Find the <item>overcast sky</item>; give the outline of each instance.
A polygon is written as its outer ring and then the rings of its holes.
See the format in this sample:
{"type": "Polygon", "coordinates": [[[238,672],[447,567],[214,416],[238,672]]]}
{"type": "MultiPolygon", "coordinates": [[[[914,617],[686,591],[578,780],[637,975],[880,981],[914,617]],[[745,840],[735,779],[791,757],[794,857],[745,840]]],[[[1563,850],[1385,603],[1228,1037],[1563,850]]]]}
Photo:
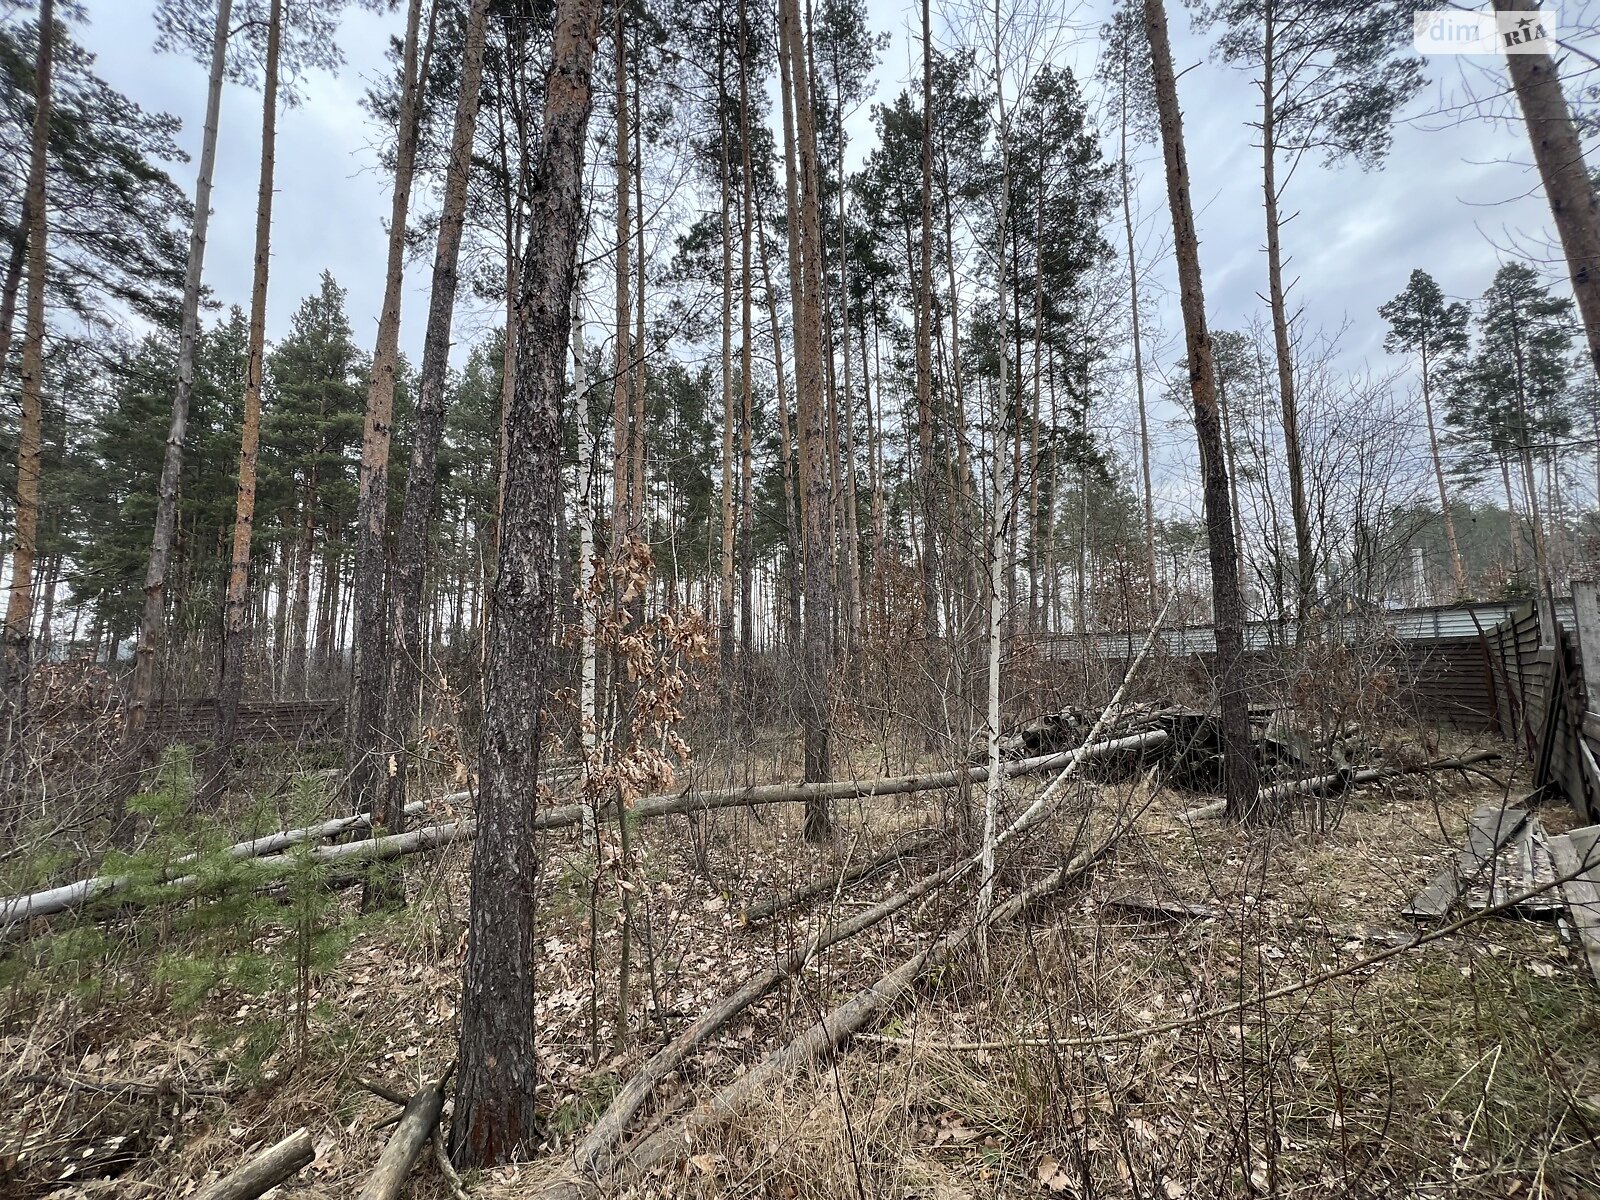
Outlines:
{"type": "MultiPolygon", "coordinates": [[[[1376,171],[1306,162],[1289,186],[1284,243],[1304,330],[1334,330],[1348,322],[1342,361],[1388,369],[1376,307],[1401,290],[1414,266],[1429,270],[1452,297],[1476,298],[1507,254],[1541,257],[1560,275],[1552,254],[1549,216],[1521,128],[1486,118],[1481,107],[1461,107],[1467,96],[1491,97],[1505,85],[1496,60],[1428,59],[1432,84],[1396,131],[1390,159],[1376,171]]],[[[315,290],[321,270],[330,269],[349,293],[349,312],[359,340],[370,344],[381,299],[389,185],[376,166],[372,127],[360,102],[366,83],[380,73],[389,36],[400,28],[400,13],[380,16],[352,7],[340,33],[347,64],[338,75],[316,74],[304,83],[305,102],[282,115],[279,132],[268,336],[281,336],[299,299],[315,290]]],[[[1240,328],[1266,311],[1259,153],[1253,143],[1254,94],[1247,74],[1211,60],[1205,39],[1190,29],[1183,4],[1169,0],[1212,327],[1240,328]]],[[[148,0],[85,0],[90,19],[74,33],[95,54],[103,78],[147,107],[172,112],[184,121],[181,144],[197,154],[205,84],[202,67],[177,55],[156,55],[148,0]]],[[[225,94],[206,282],[224,303],[248,304],[260,120],[258,93],[230,85],[225,94]]],[[[877,75],[879,95],[888,99],[910,79],[917,4],[868,0],[871,25],[891,36],[877,75]]],[[[1152,288],[1171,289],[1174,269],[1160,252],[1170,236],[1159,156],[1145,150],[1139,176],[1140,234],[1153,263],[1152,288]]],[[[1098,50],[1096,34],[1106,3],[1076,7],[1061,41],[1061,57],[1087,76],[1098,50]]],[[[418,361],[427,270],[411,267],[401,344],[418,361]]],[[[1177,357],[1178,312],[1170,294],[1161,303],[1159,369],[1177,357]]],[[[465,344],[494,318],[490,313],[468,311],[457,340],[465,344]]],[[[856,114],[853,155],[867,148],[868,114],[856,114]]],[[[192,165],[172,170],[185,191],[193,189],[192,165]]],[[[1181,448],[1174,412],[1166,420],[1181,448]]]]}

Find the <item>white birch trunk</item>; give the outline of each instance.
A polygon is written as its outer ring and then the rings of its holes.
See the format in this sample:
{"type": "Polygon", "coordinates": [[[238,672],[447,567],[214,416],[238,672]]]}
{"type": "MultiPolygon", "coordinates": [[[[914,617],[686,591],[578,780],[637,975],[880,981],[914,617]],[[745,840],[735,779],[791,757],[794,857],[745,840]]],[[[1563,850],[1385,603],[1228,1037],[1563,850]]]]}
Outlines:
{"type": "Polygon", "coordinates": [[[598,841],[595,809],[587,787],[587,777],[598,745],[596,613],[590,592],[594,574],[594,518],[593,495],[594,439],[589,389],[586,372],[581,293],[575,294],[572,309],[572,347],[575,395],[577,404],[579,456],[577,486],[577,502],[580,539],[579,562],[580,613],[582,626],[581,646],[580,716],[583,753],[582,845],[592,850],[598,841]]]}

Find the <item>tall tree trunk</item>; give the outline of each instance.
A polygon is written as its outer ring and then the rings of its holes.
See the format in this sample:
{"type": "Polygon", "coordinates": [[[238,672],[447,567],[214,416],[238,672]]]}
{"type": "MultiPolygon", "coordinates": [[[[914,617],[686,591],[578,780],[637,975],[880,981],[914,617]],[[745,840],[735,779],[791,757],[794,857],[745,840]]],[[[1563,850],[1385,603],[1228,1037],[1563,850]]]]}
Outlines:
{"type": "Polygon", "coordinates": [[[739,0],[739,112],[741,147],[741,363],[740,492],[739,535],[741,687],[748,694],[751,685],[752,655],[755,649],[753,579],[754,480],[753,475],[753,287],[754,191],[749,94],[749,36],[746,0],[739,0]]]}
{"type": "Polygon", "coordinates": [[[1295,534],[1298,636],[1303,636],[1306,618],[1315,593],[1315,573],[1307,499],[1304,482],[1289,316],[1283,278],[1279,210],[1279,189],[1276,177],[1276,130],[1277,108],[1275,69],[1275,35],[1277,18],[1274,0],[1265,0],[1263,73],[1261,83],[1263,114],[1262,124],[1263,188],[1265,207],[1269,294],[1285,446],[1284,450],[1295,534]]]}
{"type": "Polygon", "coordinates": [[[1150,46],[1178,264],[1196,434],[1199,447],[1212,583],[1224,781],[1229,815],[1239,820],[1274,820],[1279,814],[1262,808],[1249,727],[1243,656],[1244,607],[1239,587],[1229,489],[1216,398],[1216,379],[1212,342],[1208,331],[1181,116],[1163,0],[1144,0],[1145,25],[1150,46]]]}
{"type": "Polygon", "coordinates": [[[632,233],[630,217],[630,144],[625,4],[613,5],[616,206],[615,325],[613,368],[613,494],[610,550],[615,553],[631,529],[633,508],[631,467],[634,439],[642,435],[642,430],[633,428],[631,381],[634,353],[631,343],[632,312],[629,291],[631,280],[630,252],[632,233]]]}
{"type": "Polygon", "coordinates": [[[720,699],[725,719],[731,719],[734,705],[735,590],[736,586],[735,525],[735,424],[732,355],[732,299],[731,160],[725,98],[727,93],[726,38],[718,31],[718,112],[721,281],[720,303],[722,423],[719,621],[720,699]]]}
{"type": "MultiPolygon", "coordinates": [[[[933,105],[930,0],[922,0],[922,96],[919,271],[918,276],[915,360],[919,463],[918,487],[922,521],[923,634],[930,653],[938,638],[938,555],[936,533],[933,446],[931,341],[932,337],[932,113],[933,105]]],[[[934,727],[931,718],[927,724],[927,736],[933,737],[934,727]]]]}
{"type": "MultiPolygon", "coordinates": [[[[798,305],[796,345],[800,472],[803,496],[808,497],[803,516],[805,551],[801,681],[805,780],[821,782],[831,778],[832,659],[831,634],[833,607],[829,537],[825,382],[824,377],[822,243],[819,224],[817,159],[814,122],[798,0],[780,0],[781,57],[789,63],[798,138],[801,283],[798,305]]],[[[803,833],[807,842],[825,842],[833,837],[827,801],[807,801],[803,833]]]]}
{"type": "Polygon", "coordinates": [[[1425,341],[1421,353],[1421,387],[1428,433],[1431,459],[1441,507],[1442,520],[1450,554],[1456,600],[1464,600],[1468,594],[1467,582],[1440,453],[1432,404],[1429,356],[1425,341]]]}
{"type": "Polygon", "coordinates": [[[1120,122],[1121,162],[1120,177],[1130,288],[1131,331],[1135,389],[1139,424],[1139,438],[1146,560],[1151,602],[1155,598],[1157,582],[1153,486],[1147,406],[1143,372],[1139,277],[1131,204],[1130,172],[1128,158],[1127,65],[1124,59],[1120,122]]]}
{"type": "MultiPolygon", "coordinates": [[[[790,424],[786,374],[783,353],[783,341],[770,266],[763,238],[759,255],[773,348],[775,390],[779,421],[779,432],[785,505],[785,537],[789,554],[785,575],[792,632],[799,633],[801,619],[801,581],[803,550],[801,538],[802,516],[801,498],[797,494],[792,432],[790,424]]],[[[756,198],[758,224],[765,228],[764,210],[758,190],[756,198]]]]}
{"type": "MultiPolygon", "coordinates": [[[[1556,64],[1548,53],[1507,53],[1507,66],[1525,119],[1532,148],[1567,261],[1573,289],[1586,332],[1592,363],[1600,374],[1600,200],[1588,172],[1574,122],[1564,96],[1556,64]]],[[[1493,0],[1497,13],[1534,12],[1540,7],[1532,0],[1493,0]]]]}
{"type": "Polygon", "coordinates": [[[854,660],[859,652],[861,625],[861,569],[854,439],[854,393],[851,356],[848,233],[846,202],[848,190],[843,159],[845,140],[843,121],[843,102],[840,96],[834,104],[835,132],[840,155],[838,197],[840,297],[840,339],[842,356],[842,404],[839,419],[842,423],[843,501],[843,539],[846,590],[845,607],[848,657],[854,660]]]}
{"type": "Polygon", "coordinates": [[[54,0],[41,0],[35,82],[35,106],[26,194],[29,217],[26,304],[20,380],[21,415],[18,439],[13,554],[5,621],[3,681],[4,726],[0,733],[8,750],[3,772],[10,786],[17,786],[21,775],[18,757],[28,704],[27,685],[30,670],[33,576],[37,537],[42,436],[47,216],[47,172],[54,34],[54,0]]]}
{"type": "MultiPolygon", "coordinates": [[[[597,626],[599,609],[591,593],[595,574],[595,466],[596,444],[585,353],[580,283],[575,283],[571,319],[573,386],[577,407],[578,440],[577,511],[579,530],[579,581],[581,624],[579,714],[585,778],[591,768],[599,743],[597,626]]],[[[592,850],[597,843],[597,819],[587,786],[583,791],[585,807],[582,825],[582,845],[592,850]]],[[[508,341],[515,331],[508,328],[508,341]]]]}
{"type": "Polygon", "coordinates": [[[316,527],[316,477],[314,469],[308,476],[301,504],[301,530],[292,604],[293,621],[286,670],[285,691],[291,694],[304,691],[307,676],[311,599],[310,580],[314,555],[316,527]]]}
{"type": "Polygon", "coordinates": [[[226,598],[222,672],[217,705],[214,784],[226,781],[242,693],[250,629],[250,572],[256,496],[274,176],[279,59],[284,0],[271,0],[264,74],[262,137],[251,307],[249,322],[247,371],[244,395],[236,506],[226,598]]]}
{"type": "Polygon", "coordinates": [[[450,1134],[451,1154],[462,1168],[496,1164],[531,1146],[537,1135],[535,969],[538,857],[535,821],[557,585],[551,542],[560,458],[560,411],[576,251],[583,214],[583,156],[590,106],[590,70],[598,32],[598,0],[560,0],[555,15],[555,40],[530,209],[535,230],[524,258],[516,391],[510,420],[506,499],[495,580],[487,700],[483,722],[477,844],[471,875],[473,903],[464,976],[456,1108],[450,1134]]]}
{"type": "MultiPolygon", "coordinates": [[[[384,733],[382,728],[386,671],[386,541],[389,465],[403,289],[406,228],[415,167],[426,66],[420,49],[422,0],[409,0],[402,54],[402,88],[398,118],[395,171],[387,250],[385,285],[365,406],[356,516],[357,541],[354,585],[356,614],[353,654],[354,691],[351,697],[345,759],[349,803],[353,812],[371,811],[379,784],[384,733]]],[[[430,53],[437,7],[430,7],[428,41],[430,53]]]]}
{"type": "Polygon", "coordinates": [[[156,515],[144,585],[144,597],[125,735],[130,745],[140,734],[157,686],[160,647],[163,639],[166,602],[166,579],[175,539],[184,444],[194,382],[195,350],[199,332],[199,308],[208,230],[232,0],[219,0],[214,32],[193,217],[182,297],[174,395],[158,490],[156,515]]]}
{"type": "MultiPolygon", "coordinates": [[[[464,58],[442,204],[406,486],[392,572],[384,730],[397,746],[386,768],[373,829],[391,833],[404,830],[408,746],[413,735],[425,648],[422,610],[428,524],[434,506],[438,452],[445,419],[445,387],[474,132],[478,110],[489,0],[473,0],[468,17],[464,58]]],[[[369,882],[366,901],[370,905],[403,902],[403,888],[377,874],[369,882]]]]}
{"type": "MultiPolygon", "coordinates": [[[[632,526],[644,536],[645,525],[647,429],[646,416],[647,349],[645,296],[646,292],[645,220],[642,186],[644,169],[639,71],[635,70],[632,81],[634,157],[631,174],[634,188],[633,223],[635,241],[633,298],[634,314],[633,360],[630,373],[632,384],[632,425],[635,431],[630,459],[632,510],[632,526]]],[[[642,620],[644,601],[642,596],[636,607],[637,616],[642,620]]]]}
{"type": "MultiPolygon", "coordinates": [[[[1016,427],[1017,447],[1020,453],[1020,393],[1014,393],[1008,380],[1012,365],[1007,359],[1008,281],[1007,237],[1011,200],[1010,118],[1005,99],[1000,0],[994,0],[994,76],[999,162],[999,193],[995,253],[995,284],[999,327],[996,334],[998,376],[994,396],[995,433],[992,448],[988,539],[988,616],[986,634],[986,737],[989,772],[984,794],[979,903],[980,925],[979,953],[984,969],[988,970],[987,918],[993,907],[997,816],[1004,795],[1005,776],[1001,766],[1002,748],[1001,663],[1004,641],[1002,626],[1008,603],[1008,582],[1015,559],[1007,528],[1016,518],[1013,456],[1005,442],[1008,425],[1016,427]]],[[[1020,342],[1015,368],[1020,388],[1021,361],[1020,342]]]]}

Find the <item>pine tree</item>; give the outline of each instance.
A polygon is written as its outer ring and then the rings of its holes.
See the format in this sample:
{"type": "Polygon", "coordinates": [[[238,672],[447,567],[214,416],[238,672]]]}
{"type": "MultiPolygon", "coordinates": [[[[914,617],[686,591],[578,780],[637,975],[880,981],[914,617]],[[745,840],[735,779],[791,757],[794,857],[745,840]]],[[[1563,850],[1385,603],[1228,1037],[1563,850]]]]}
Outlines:
{"type": "Polygon", "coordinates": [[[1413,270],[1406,289],[1378,310],[1391,326],[1384,345],[1390,353],[1406,352],[1416,355],[1432,462],[1457,599],[1465,599],[1468,589],[1440,452],[1433,400],[1440,381],[1447,379],[1467,347],[1468,310],[1464,303],[1445,303],[1442,291],[1430,275],[1420,270],[1413,270]]]}
{"type": "Polygon", "coordinates": [[[555,18],[555,39],[531,201],[544,221],[521,263],[522,311],[514,402],[507,424],[507,468],[488,662],[487,699],[480,753],[479,846],[473,857],[471,922],[463,984],[458,1085],[449,1147],[458,1167],[487,1166],[508,1160],[537,1136],[537,1074],[534,966],[538,857],[534,824],[557,585],[553,533],[560,458],[560,416],[570,312],[582,210],[583,154],[591,105],[591,71],[599,24],[599,0],[559,0],[555,18]]]}
{"type": "Polygon", "coordinates": [[[1548,594],[1553,584],[1534,468],[1541,460],[1547,473],[1559,470],[1554,445],[1572,434],[1568,388],[1574,332],[1571,300],[1553,295],[1534,269],[1519,262],[1501,266],[1479,303],[1476,346],[1469,362],[1456,376],[1445,418],[1455,443],[1466,451],[1459,469],[1470,479],[1497,469],[1503,487],[1514,555],[1518,540],[1511,473],[1514,466],[1521,476],[1522,508],[1527,517],[1539,585],[1548,594]]]}
{"type": "MultiPolygon", "coordinates": [[[[272,350],[267,361],[270,393],[263,421],[264,454],[262,487],[280,498],[274,509],[284,524],[275,529],[269,523],[257,530],[258,541],[293,549],[295,568],[291,606],[294,621],[284,669],[287,690],[306,693],[311,642],[308,636],[312,606],[312,568],[320,546],[341,546],[354,514],[351,510],[351,458],[360,443],[362,392],[369,366],[356,346],[345,310],[345,291],[324,271],[318,292],[304,299],[292,317],[289,332],[272,350]]],[[[332,597],[324,594],[317,598],[318,608],[325,612],[332,597]]],[[[325,656],[330,647],[317,645],[319,655],[325,656]]]]}
{"type": "Polygon", "coordinates": [[[194,383],[195,349],[199,331],[199,309],[210,214],[210,201],[219,131],[221,94],[226,67],[232,0],[219,0],[213,30],[202,144],[181,302],[174,390],[144,586],[144,599],[125,733],[129,740],[139,737],[156,687],[157,659],[167,607],[167,573],[176,534],[178,491],[194,383]]]}
{"type": "Polygon", "coordinates": [[[1261,809],[1255,753],[1251,743],[1243,667],[1243,630],[1245,610],[1238,582],[1233,515],[1216,393],[1216,379],[1212,343],[1208,329],[1181,114],[1163,0],[1144,0],[1145,31],[1150,48],[1179,274],[1181,300],[1188,351],[1188,372],[1200,461],[1212,588],[1224,785],[1228,812],[1235,820],[1277,821],[1282,814],[1261,809]]]}
{"type": "Polygon", "coordinates": [[[1410,44],[1412,6],[1408,0],[1212,0],[1200,9],[1203,23],[1222,27],[1217,49],[1223,59],[1258,73],[1268,287],[1296,549],[1297,611],[1302,627],[1317,585],[1294,370],[1293,323],[1284,271],[1281,206],[1285,188],[1302,156],[1317,150],[1330,161],[1352,159],[1365,168],[1379,164],[1388,151],[1394,114],[1422,86],[1419,60],[1403,52],[1410,44]]]}
{"type": "Polygon", "coordinates": [[[51,69],[54,40],[54,0],[41,0],[35,80],[34,120],[27,183],[28,235],[26,312],[20,376],[21,416],[16,456],[16,509],[3,649],[0,653],[0,747],[4,747],[0,775],[12,787],[20,780],[21,728],[27,717],[26,687],[31,664],[32,587],[38,523],[44,370],[48,147],[51,105],[51,69]]]}

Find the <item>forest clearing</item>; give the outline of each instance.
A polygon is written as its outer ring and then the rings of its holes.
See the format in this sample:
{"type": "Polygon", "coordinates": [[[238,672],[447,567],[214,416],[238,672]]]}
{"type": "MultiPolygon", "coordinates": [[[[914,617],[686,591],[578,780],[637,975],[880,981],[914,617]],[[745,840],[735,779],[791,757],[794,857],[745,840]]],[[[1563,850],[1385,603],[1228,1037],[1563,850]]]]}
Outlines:
{"type": "Polygon", "coordinates": [[[1305,1196],[1572,1198],[1600,1195],[1600,169],[1600,24],[1586,6],[1271,0],[0,0],[0,591],[0,1196],[26,1198],[775,1197],[781,1200],[1305,1196]]]}

